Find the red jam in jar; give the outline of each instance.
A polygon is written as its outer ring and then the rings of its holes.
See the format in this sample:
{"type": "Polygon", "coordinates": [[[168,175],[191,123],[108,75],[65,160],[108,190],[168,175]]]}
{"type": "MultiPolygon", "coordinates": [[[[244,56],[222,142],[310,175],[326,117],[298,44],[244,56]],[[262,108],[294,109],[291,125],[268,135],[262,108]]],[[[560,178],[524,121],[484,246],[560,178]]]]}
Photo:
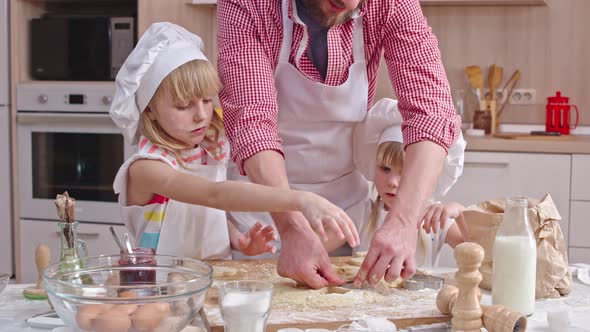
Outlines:
{"type": "Polygon", "coordinates": [[[156,278],[156,270],[149,266],[156,266],[157,262],[155,256],[155,249],[151,248],[133,248],[133,254],[122,253],[119,262],[120,266],[136,266],[131,269],[123,269],[119,272],[121,285],[155,284],[156,278]]]}

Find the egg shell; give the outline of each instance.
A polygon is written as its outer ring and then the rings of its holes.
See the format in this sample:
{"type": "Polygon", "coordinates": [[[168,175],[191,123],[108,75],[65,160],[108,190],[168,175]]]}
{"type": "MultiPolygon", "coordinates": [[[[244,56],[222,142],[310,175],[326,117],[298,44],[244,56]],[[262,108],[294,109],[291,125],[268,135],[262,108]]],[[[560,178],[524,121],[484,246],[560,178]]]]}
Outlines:
{"type": "Polygon", "coordinates": [[[123,312],[127,315],[131,315],[138,307],[138,305],[132,304],[124,304],[122,305],[117,305],[110,309],[111,310],[117,310],[123,312]]]}
{"type": "Polygon", "coordinates": [[[106,311],[101,314],[94,320],[93,325],[95,332],[126,332],[130,329],[131,325],[131,320],[126,312],[115,307],[114,307],[106,311]]]}
{"type": "Polygon", "coordinates": [[[170,311],[170,305],[167,303],[149,303],[139,307],[131,316],[133,328],[139,331],[148,331],[153,329],[159,326],[162,319],[168,315],[170,311]]]}
{"type": "Polygon", "coordinates": [[[163,313],[166,314],[170,313],[171,307],[170,309],[170,304],[166,302],[163,302],[159,303],[152,303],[155,307],[163,313]]]}
{"type": "Polygon", "coordinates": [[[119,297],[124,298],[136,298],[137,296],[137,294],[135,292],[131,291],[124,291],[119,294],[119,297]]]}
{"type": "Polygon", "coordinates": [[[113,305],[103,304],[88,304],[86,305],[82,305],[78,310],[76,314],[76,322],[79,328],[83,330],[90,331],[92,327],[93,320],[106,310],[110,309],[113,305]]]}

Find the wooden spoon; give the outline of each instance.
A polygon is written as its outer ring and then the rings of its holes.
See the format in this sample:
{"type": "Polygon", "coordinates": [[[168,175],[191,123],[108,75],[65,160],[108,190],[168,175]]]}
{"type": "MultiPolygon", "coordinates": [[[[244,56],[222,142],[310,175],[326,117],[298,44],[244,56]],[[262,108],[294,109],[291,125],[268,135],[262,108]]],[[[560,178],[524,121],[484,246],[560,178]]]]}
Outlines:
{"type": "Polygon", "coordinates": [[[495,91],[502,81],[503,71],[503,67],[492,64],[489,69],[488,76],[488,83],[490,90],[489,96],[488,100],[491,101],[495,99],[495,91]]]}
{"type": "Polygon", "coordinates": [[[505,84],[503,88],[503,93],[505,93],[505,99],[498,111],[498,115],[497,113],[498,118],[499,118],[508,102],[512,93],[520,78],[520,72],[517,68],[513,73],[510,78],[505,84]],[[508,86],[510,86],[507,95],[506,92],[505,92],[508,86]]]}
{"type": "Polygon", "coordinates": [[[481,91],[483,87],[483,77],[480,66],[475,65],[470,65],[465,68],[466,73],[472,87],[474,89],[477,96],[478,100],[481,100],[481,91]]]}

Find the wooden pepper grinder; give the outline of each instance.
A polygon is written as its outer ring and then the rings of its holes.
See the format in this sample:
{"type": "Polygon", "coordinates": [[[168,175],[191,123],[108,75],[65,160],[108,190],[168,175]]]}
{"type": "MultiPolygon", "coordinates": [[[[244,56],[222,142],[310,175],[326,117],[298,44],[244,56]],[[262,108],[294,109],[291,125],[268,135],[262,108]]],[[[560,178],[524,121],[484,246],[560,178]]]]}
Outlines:
{"type": "Polygon", "coordinates": [[[475,332],[480,332],[483,326],[482,319],[482,309],[478,297],[478,286],[482,279],[482,274],[478,271],[484,256],[484,249],[478,244],[471,242],[466,242],[458,245],[454,251],[454,256],[459,268],[455,275],[459,290],[455,301],[451,311],[452,315],[452,331],[475,332]]]}
{"type": "Polygon", "coordinates": [[[47,294],[42,284],[42,272],[50,263],[51,257],[50,250],[48,246],[44,244],[40,244],[36,249],[35,254],[35,261],[38,273],[38,277],[36,285],[33,287],[28,287],[23,290],[23,294],[25,298],[33,300],[47,300],[47,294]]]}
{"type": "MultiPolygon", "coordinates": [[[[490,332],[522,332],[526,331],[527,321],[526,317],[520,313],[499,305],[483,306],[481,306],[483,313],[483,326],[490,332]]],[[[456,302],[459,291],[456,287],[447,284],[438,294],[436,300],[437,308],[444,314],[449,314],[452,312],[456,302]]]]}

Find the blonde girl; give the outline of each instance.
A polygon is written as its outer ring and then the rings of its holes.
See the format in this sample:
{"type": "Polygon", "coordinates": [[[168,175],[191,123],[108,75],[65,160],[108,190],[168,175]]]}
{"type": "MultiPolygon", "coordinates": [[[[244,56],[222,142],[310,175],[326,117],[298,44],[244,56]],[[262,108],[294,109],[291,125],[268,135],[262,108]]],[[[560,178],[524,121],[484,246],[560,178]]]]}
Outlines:
{"type": "Polygon", "coordinates": [[[342,210],[320,197],[311,193],[236,182],[226,181],[226,169],[229,157],[229,146],[222,127],[220,114],[214,111],[214,98],[222,87],[215,69],[202,53],[203,44],[200,38],[180,27],[169,23],[156,23],[147,30],[117,75],[115,96],[111,109],[111,117],[129,141],[138,145],[138,151],[121,166],[114,183],[114,190],[118,193],[124,222],[141,246],[155,248],[158,253],[205,259],[231,259],[231,249],[238,249],[250,256],[274,250],[268,243],[276,237],[271,226],[264,228],[259,223],[242,235],[232,225],[228,225],[225,214],[226,210],[279,212],[286,211],[301,211],[316,230],[322,232],[325,224],[354,247],[358,242],[358,235],[354,225],[342,210]]]}
{"type": "MultiPolygon", "coordinates": [[[[444,204],[436,202],[430,204],[427,209],[422,222],[418,224],[417,244],[415,257],[417,266],[436,266],[444,244],[447,244],[453,248],[464,241],[467,234],[467,230],[463,215],[463,206],[456,202],[452,202],[444,204]]],[[[377,194],[371,206],[371,211],[367,223],[360,228],[361,238],[361,245],[359,250],[365,250],[377,227],[383,224],[385,215],[395,198],[400,181],[404,160],[404,151],[402,142],[389,141],[379,144],[377,152],[374,184],[377,194]]]]}

